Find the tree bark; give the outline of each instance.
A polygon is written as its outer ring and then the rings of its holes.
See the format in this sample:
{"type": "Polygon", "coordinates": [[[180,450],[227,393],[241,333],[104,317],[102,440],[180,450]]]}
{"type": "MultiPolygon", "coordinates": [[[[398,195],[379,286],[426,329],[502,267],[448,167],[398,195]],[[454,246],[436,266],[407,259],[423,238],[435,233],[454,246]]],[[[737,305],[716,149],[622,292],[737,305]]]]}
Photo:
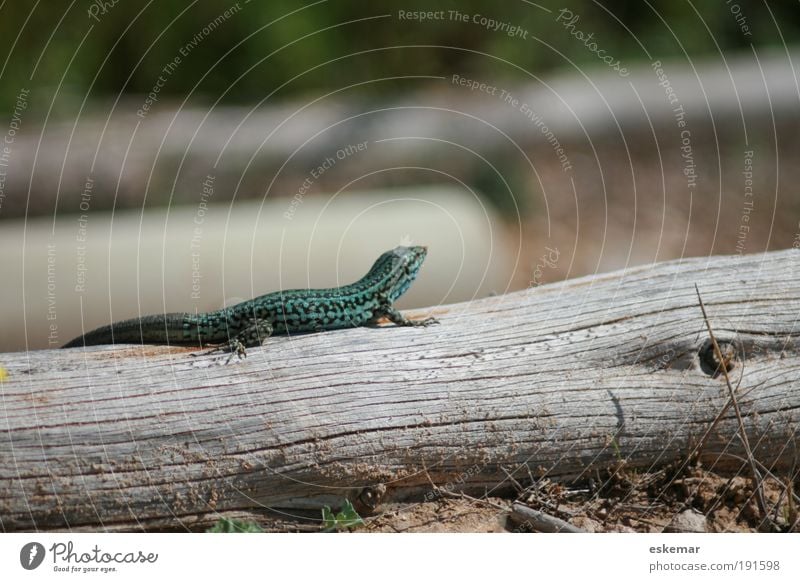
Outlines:
{"type": "MultiPolygon", "coordinates": [[[[790,467],[797,462],[800,371],[798,348],[800,301],[800,251],[789,250],[743,257],[712,257],[671,262],[579,279],[466,303],[421,310],[411,316],[436,315],[442,325],[425,328],[365,328],[270,339],[263,348],[249,350],[247,359],[225,365],[226,355],[191,356],[190,349],[164,346],[112,346],[2,354],[0,364],[8,374],[0,383],[0,523],[4,531],[79,528],[117,530],[191,528],[221,514],[279,508],[291,511],[339,504],[345,496],[373,505],[375,498],[435,497],[438,488],[491,491],[508,485],[507,474],[577,480],[620,463],[645,470],[690,457],[728,399],[727,389],[709,355],[708,338],[694,286],[698,285],[717,339],[735,354],[731,376],[739,385],[737,397],[755,459],[770,469],[790,467]]],[[[729,408],[710,433],[698,457],[707,465],[739,464],[744,456],[733,410],[729,408]]]]}

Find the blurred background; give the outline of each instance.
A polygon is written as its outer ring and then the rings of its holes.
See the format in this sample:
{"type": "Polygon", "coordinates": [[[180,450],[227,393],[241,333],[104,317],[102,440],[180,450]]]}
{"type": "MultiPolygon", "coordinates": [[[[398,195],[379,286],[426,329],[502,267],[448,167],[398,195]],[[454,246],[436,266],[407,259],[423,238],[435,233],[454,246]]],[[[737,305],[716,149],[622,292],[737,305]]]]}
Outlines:
{"type": "Polygon", "coordinates": [[[380,253],[400,244],[427,244],[431,249],[420,278],[400,304],[402,308],[459,302],[575,277],[680,257],[753,253],[800,246],[800,142],[800,10],[795,3],[745,1],[616,3],[596,1],[532,2],[444,1],[367,3],[343,0],[251,2],[75,1],[0,4],[0,351],[58,347],[83,331],[124,318],[165,311],[205,311],[278,289],[340,285],[362,276],[380,253]]]}

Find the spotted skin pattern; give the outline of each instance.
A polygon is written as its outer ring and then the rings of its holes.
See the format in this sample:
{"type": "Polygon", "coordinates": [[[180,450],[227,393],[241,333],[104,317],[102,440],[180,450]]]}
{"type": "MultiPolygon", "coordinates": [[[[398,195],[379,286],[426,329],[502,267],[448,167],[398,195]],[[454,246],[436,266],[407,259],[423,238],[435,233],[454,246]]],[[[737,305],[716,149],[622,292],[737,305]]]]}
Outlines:
{"type": "Polygon", "coordinates": [[[177,313],[146,316],[122,321],[98,328],[70,341],[64,348],[121,343],[151,343],[203,345],[210,344],[227,344],[227,348],[242,356],[246,347],[260,346],[270,335],[323,331],[374,324],[383,316],[399,326],[426,326],[439,322],[433,318],[414,321],[407,319],[391,305],[408,289],[416,277],[427,253],[427,248],[419,246],[406,247],[400,246],[381,255],[364,277],[352,284],[337,288],[293,290],[274,292],[219,310],[201,314],[177,313]]]}

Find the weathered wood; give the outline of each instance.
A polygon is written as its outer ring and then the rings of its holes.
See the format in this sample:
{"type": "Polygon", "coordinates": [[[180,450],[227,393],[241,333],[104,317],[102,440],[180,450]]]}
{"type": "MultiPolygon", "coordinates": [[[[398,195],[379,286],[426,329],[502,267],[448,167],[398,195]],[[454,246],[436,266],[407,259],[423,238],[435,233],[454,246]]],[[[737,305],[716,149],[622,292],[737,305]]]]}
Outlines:
{"type": "MultiPolygon", "coordinates": [[[[693,285],[698,284],[719,342],[734,341],[740,356],[731,374],[736,381],[744,369],[738,400],[756,460],[768,467],[788,467],[797,461],[800,371],[798,315],[800,311],[800,252],[792,250],[754,256],[693,259],[632,269],[429,310],[443,321],[437,327],[362,329],[271,339],[263,349],[251,349],[247,359],[222,366],[225,356],[192,357],[185,348],[147,346],[111,347],[2,354],[0,362],[9,375],[0,385],[0,524],[4,530],[88,527],[115,529],[182,527],[212,514],[272,507],[303,509],[359,495],[360,488],[385,484],[389,499],[430,490],[430,480],[441,488],[494,488],[507,483],[506,470],[558,478],[577,477],[624,460],[630,467],[650,468],[688,456],[729,397],[723,381],[700,363],[698,355],[708,340],[693,285]]],[[[706,465],[742,460],[735,416],[730,409],[711,433],[701,456],[706,465]]]]}

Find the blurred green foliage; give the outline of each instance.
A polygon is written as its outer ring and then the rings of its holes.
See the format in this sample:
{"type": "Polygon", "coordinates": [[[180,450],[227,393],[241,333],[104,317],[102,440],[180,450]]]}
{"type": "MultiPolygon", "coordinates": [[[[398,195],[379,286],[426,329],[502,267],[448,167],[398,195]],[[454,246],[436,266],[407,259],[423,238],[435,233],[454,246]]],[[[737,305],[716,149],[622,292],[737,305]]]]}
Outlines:
{"type": "MultiPolygon", "coordinates": [[[[592,32],[599,45],[629,66],[649,60],[645,50],[655,58],[713,56],[730,50],[795,43],[800,35],[800,20],[796,3],[736,1],[753,35],[745,36],[730,9],[734,3],[655,0],[648,2],[595,2],[587,0],[537,3],[550,13],[525,0],[510,0],[500,3],[483,0],[442,1],[396,0],[372,3],[349,0],[326,0],[305,4],[285,0],[238,2],[239,12],[221,22],[183,60],[164,85],[160,96],[237,103],[259,101],[274,92],[273,101],[300,93],[323,93],[358,82],[361,95],[387,95],[414,87],[407,81],[369,82],[376,79],[408,75],[438,75],[456,72],[500,81],[506,76],[520,81],[520,67],[533,75],[585,66],[602,67],[595,55],[553,20],[563,6],[581,17],[578,28],[592,32]],[[529,41],[449,19],[424,22],[399,20],[398,10],[456,10],[518,25],[529,31],[529,41]]],[[[45,2],[2,2],[0,10],[0,57],[4,59],[0,87],[4,112],[21,87],[37,89],[34,96],[49,103],[55,95],[76,99],[113,97],[120,93],[149,93],[165,66],[210,23],[237,2],[161,0],[157,1],[113,0],[49,0],[45,2]]]]}

